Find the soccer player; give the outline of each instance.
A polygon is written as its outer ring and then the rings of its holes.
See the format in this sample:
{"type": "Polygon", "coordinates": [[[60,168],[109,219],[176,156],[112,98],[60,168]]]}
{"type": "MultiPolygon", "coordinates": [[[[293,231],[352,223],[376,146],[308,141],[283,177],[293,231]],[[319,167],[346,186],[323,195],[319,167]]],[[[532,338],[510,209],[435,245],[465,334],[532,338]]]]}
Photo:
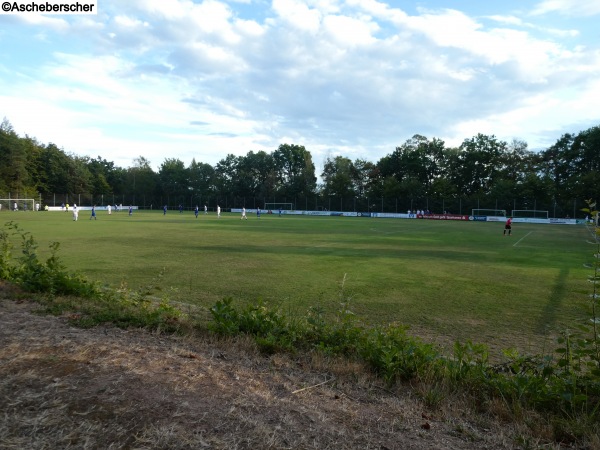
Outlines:
{"type": "Polygon", "coordinates": [[[194,212],[196,219],[198,218],[199,210],[199,208],[197,204],[194,211],[194,212]]]}
{"type": "Polygon", "coordinates": [[[260,219],[260,215],[261,213],[260,208],[257,208],[257,218],[260,219]]]}
{"type": "MultiPolygon", "coordinates": [[[[78,221],[78,209],[76,204],[74,204],[72,209],[73,219],[74,221],[78,221]]],[[[68,208],[68,205],[67,206],[68,208]]]]}
{"type": "Polygon", "coordinates": [[[164,205],[163,210],[163,215],[166,215],[167,211],[167,205],[164,205]]]}
{"type": "Polygon", "coordinates": [[[220,218],[221,213],[221,209],[219,205],[217,205],[217,217],[220,218]]]}
{"type": "Polygon", "coordinates": [[[95,219],[93,220],[97,220],[95,206],[95,204],[92,208],[91,213],[90,220],[95,219]]]}
{"type": "Polygon", "coordinates": [[[503,231],[503,235],[507,235],[507,230],[510,237],[512,229],[511,228],[512,222],[512,218],[510,217],[506,220],[505,227],[503,231]]]}
{"type": "Polygon", "coordinates": [[[242,208],[242,212],[241,219],[239,220],[245,219],[247,220],[246,212],[246,208],[244,207],[242,208]]]}
{"type": "Polygon", "coordinates": [[[206,216],[207,212],[207,205],[204,205],[204,213],[206,216]]]}

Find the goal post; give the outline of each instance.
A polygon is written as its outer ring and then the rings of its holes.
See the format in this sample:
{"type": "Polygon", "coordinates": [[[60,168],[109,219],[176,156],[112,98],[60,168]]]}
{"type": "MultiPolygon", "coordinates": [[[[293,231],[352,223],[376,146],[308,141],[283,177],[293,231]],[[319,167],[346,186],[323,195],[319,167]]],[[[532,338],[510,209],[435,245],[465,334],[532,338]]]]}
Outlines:
{"type": "Polygon", "coordinates": [[[35,199],[27,198],[0,198],[0,212],[5,211],[35,211],[35,199]]]}
{"type": "Polygon", "coordinates": [[[490,209],[472,209],[472,215],[475,216],[487,216],[506,217],[506,210],[490,209]]]}
{"type": "Polygon", "coordinates": [[[548,210],[512,210],[512,218],[523,218],[544,219],[549,219],[549,214],[548,210]]]}
{"type": "Polygon", "coordinates": [[[278,203],[272,202],[274,203],[265,203],[264,209],[267,210],[276,211],[280,209],[285,210],[293,210],[293,204],[291,203],[278,203]]]}

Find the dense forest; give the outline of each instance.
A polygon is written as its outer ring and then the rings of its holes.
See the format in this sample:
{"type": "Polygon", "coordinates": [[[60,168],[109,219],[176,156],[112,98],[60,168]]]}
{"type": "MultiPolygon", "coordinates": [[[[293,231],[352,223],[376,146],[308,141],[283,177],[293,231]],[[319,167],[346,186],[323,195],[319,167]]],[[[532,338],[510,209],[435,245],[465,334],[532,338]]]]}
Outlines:
{"type": "Polygon", "coordinates": [[[271,152],[250,150],[245,156],[227,155],[214,166],[194,160],[187,166],[178,158],[165,158],[156,173],[143,155],[133,159],[131,167],[123,168],[99,156],[95,159],[68,153],[53,143],[44,144],[31,137],[17,135],[9,121],[5,118],[0,126],[0,198],[33,198],[51,206],[70,201],[85,205],[130,204],[145,208],[176,207],[181,204],[187,209],[206,204],[209,208],[262,207],[267,203],[290,203],[294,209],[349,211],[405,212],[409,209],[427,209],[435,212],[470,213],[472,208],[548,210],[551,217],[579,216],[585,199],[598,199],[600,192],[600,125],[574,134],[564,134],[551,147],[539,152],[529,151],[527,142],[516,140],[509,143],[484,134],[465,139],[459,147],[446,147],[443,140],[416,135],[376,162],[337,156],[325,159],[322,172],[317,174],[311,153],[302,145],[283,144],[271,152]]]}

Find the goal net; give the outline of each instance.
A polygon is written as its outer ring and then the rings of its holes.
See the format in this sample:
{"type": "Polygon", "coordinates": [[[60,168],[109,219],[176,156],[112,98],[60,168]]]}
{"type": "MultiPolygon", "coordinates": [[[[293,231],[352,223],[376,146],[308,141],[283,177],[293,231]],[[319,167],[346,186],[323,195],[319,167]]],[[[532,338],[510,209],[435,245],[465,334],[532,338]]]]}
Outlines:
{"type": "Polygon", "coordinates": [[[472,215],[475,216],[495,216],[506,217],[506,210],[490,209],[472,209],[472,215]]]}
{"type": "Polygon", "coordinates": [[[264,209],[267,210],[276,211],[280,209],[285,210],[292,210],[293,208],[293,204],[291,203],[265,203],[264,209]]]}
{"type": "Polygon", "coordinates": [[[8,199],[0,199],[0,211],[35,211],[35,199],[24,199],[16,198],[8,199]]]}
{"type": "Polygon", "coordinates": [[[512,210],[512,218],[527,218],[544,219],[548,219],[548,210],[512,210]]]}

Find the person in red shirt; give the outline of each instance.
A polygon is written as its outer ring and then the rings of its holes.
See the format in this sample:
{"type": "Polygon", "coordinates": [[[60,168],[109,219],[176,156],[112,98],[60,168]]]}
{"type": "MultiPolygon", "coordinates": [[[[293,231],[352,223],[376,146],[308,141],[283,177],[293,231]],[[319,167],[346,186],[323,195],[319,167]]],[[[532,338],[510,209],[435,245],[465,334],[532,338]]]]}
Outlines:
{"type": "Polygon", "coordinates": [[[506,235],[508,230],[508,234],[510,237],[512,229],[511,228],[512,223],[512,219],[510,216],[505,223],[505,227],[503,233],[505,235],[506,235]]]}

